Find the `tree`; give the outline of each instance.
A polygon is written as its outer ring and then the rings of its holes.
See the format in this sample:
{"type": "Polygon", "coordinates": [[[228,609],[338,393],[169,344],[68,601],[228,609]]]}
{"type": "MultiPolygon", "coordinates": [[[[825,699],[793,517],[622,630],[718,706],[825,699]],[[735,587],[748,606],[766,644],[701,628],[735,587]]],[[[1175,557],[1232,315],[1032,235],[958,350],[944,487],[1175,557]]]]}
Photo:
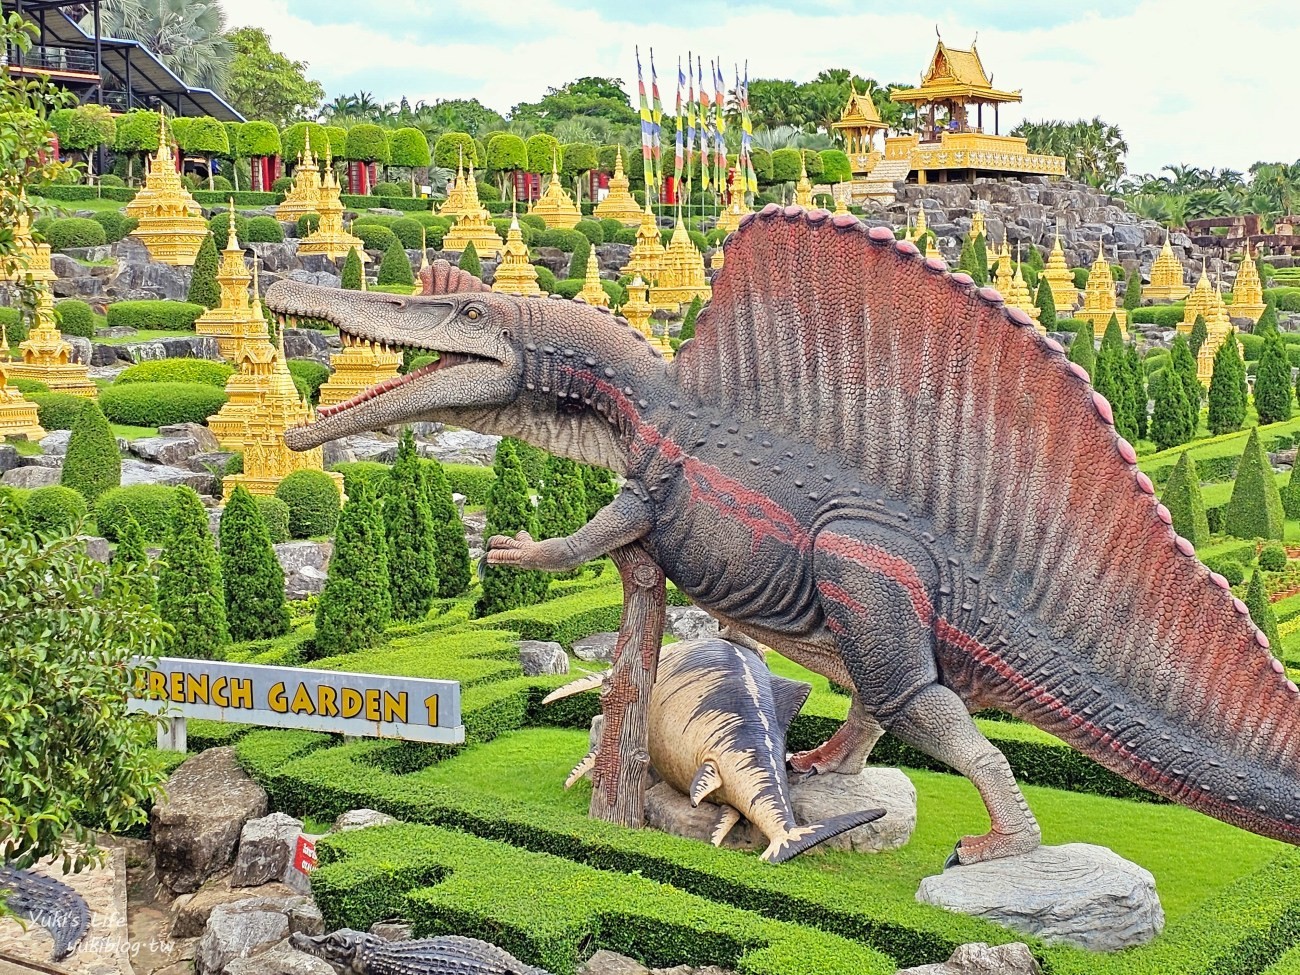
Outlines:
{"type": "Polygon", "coordinates": [[[205,157],[208,164],[208,189],[213,191],[213,157],[226,156],[231,152],[227,132],[223,123],[212,117],[203,116],[190,119],[183,136],[178,133],[178,141],[181,147],[187,154],[205,157]]]}
{"type": "MultiPolygon", "coordinates": [[[[102,35],[139,42],[158,57],[163,64],[190,86],[225,91],[228,72],[232,59],[232,45],[225,32],[225,17],[219,0],[105,0],[101,7],[102,35]]],[[[94,28],[93,17],[88,13],[80,23],[89,34],[94,28]]]]}
{"type": "Polygon", "coordinates": [[[1057,320],[1054,298],[1049,283],[1044,279],[1040,278],[1036,294],[1036,305],[1040,312],[1039,323],[1047,332],[1055,331],[1057,320]]]}
{"type": "Polygon", "coordinates": [[[468,546],[464,526],[456,509],[450,485],[441,464],[435,459],[426,459],[421,464],[425,494],[432,516],[440,599],[460,596],[469,588],[471,580],[468,546]]]}
{"type": "Polygon", "coordinates": [[[1135,342],[1129,342],[1125,348],[1124,362],[1126,373],[1126,382],[1125,387],[1127,414],[1132,419],[1131,436],[1123,434],[1133,442],[1147,437],[1149,420],[1148,411],[1148,393],[1141,362],[1135,342]]]}
{"type": "Polygon", "coordinates": [[[1267,456],[1259,440],[1257,428],[1252,428],[1238,466],[1231,496],[1225,511],[1224,526],[1226,533],[1235,537],[1250,539],[1259,538],[1282,540],[1285,514],[1279,490],[1267,456]]]}
{"type": "Polygon", "coordinates": [[[429,144],[423,132],[416,128],[404,127],[393,132],[390,140],[391,166],[407,168],[410,172],[411,195],[415,197],[416,171],[428,168],[432,162],[429,144]]]}
{"type": "Polygon", "coordinates": [[[339,519],[334,550],[327,572],[327,580],[318,603],[316,617],[316,646],[318,655],[350,653],[377,643],[390,619],[391,609],[384,524],[373,489],[368,483],[358,479],[345,484],[347,499],[339,519]]]}
{"type": "Polygon", "coordinates": [[[288,632],[290,621],[284,593],[284,573],[276,556],[267,527],[251,494],[242,486],[237,486],[223,512],[219,526],[221,570],[224,583],[226,612],[231,638],[235,640],[252,640],[273,638],[288,632]]]}
{"type": "MultiPolygon", "coordinates": [[[[1276,423],[1290,418],[1293,411],[1291,369],[1285,345],[1276,328],[1268,328],[1262,333],[1264,341],[1258,364],[1254,386],[1254,401],[1260,424],[1276,423]]],[[[1261,334],[1257,326],[1255,334],[1261,334]]]]}
{"type": "Polygon", "coordinates": [[[388,572],[393,618],[406,621],[420,620],[426,616],[438,591],[437,569],[433,518],[429,507],[413,433],[409,428],[403,431],[385,492],[383,510],[388,546],[388,572]]]}
{"type": "MultiPolygon", "coordinates": [[[[507,439],[499,442],[493,466],[495,478],[488,497],[484,535],[486,540],[497,534],[513,537],[521,531],[535,538],[538,534],[536,513],[529,497],[528,485],[521,462],[511,441],[507,439]]],[[[482,577],[482,591],[474,610],[475,617],[483,617],[528,604],[540,588],[539,571],[489,565],[485,567],[482,577]]]]}
{"type": "Polygon", "coordinates": [[[853,178],[851,165],[847,155],[841,149],[827,149],[820,151],[819,155],[822,165],[822,177],[826,182],[835,183],[850,182],[853,178]]]}
{"type": "Polygon", "coordinates": [[[988,284],[988,258],[985,235],[978,235],[975,239],[973,246],[975,260],[972,275],[974,282],[977,286],[984,286],[988,284]]]}
{"type": "Polygon", "coordinates": [[[1191,426],[1185,386],[1169,366],[1152,379],[1152,388],[1154,404],[1151,422],[1150,437],[1159,449],[1164,450],[1190,441],[1195,433],[1191,426]]]}
{"type": "Polygon", "coordinates": [[[192,303],[202,305],[209,309],[217,307],[220,302],[220,288],[217,278],[219,267],[219,258],[216,244],[212,234],[207,233],[196,256],[186,301],[192,303]]]}
{"type": "Polygon", "coordinates": [[[539,537],[543,539],[567,537],[585,525],[588,519],[583,475],[577,464],[569,459],[550,455],[545,465],[537,512],[539,537]]]}
{"type": "Polygon", "coordinates": [[[584,280],[587,272],[587,268],[591,255],[592,247],[590,242],[584,235],[581,240],[577,240],[570,259],[568,278],[575,280],[584,280]]]}
{"type": "Polygon", "coordinates": [[[226,95],[233,107],[246,118],[270,121],[280,127],[314,114],[324,99],[325,91],[320,82],[307,77],[308,63],[296,61],[272,49],[269,37],[265,30],[253,27],[244,27],[229,33],[227,37],[235,52],[230,64],[226,95]]]}
{"type": "MultiPolygon", "coordinates": [[[[499,174],[504,174],[527,169],[528,157],[527,148],[523,139],[514,133],[501,132],[493,135],[486,143],[487,156],[485,162],[486,168],[499,174]]],[[[504,178],[501,182],[501,188],[504,188],[504,178]]]]}
{"type": "Polygon", "coordinates": [[[1245,421],[1247,409],[1247,389],[1245,377],[1245,366],[1240,354],[1235,332],[1231,331],[1215,354],[1208,396],[1208,424],[1211,434],[1216,436],[1239,430],[1245,421]]]}
{"type": "Polygon", "coordinates": [[[481,279],[483,273],[480,259],[474,241],[468,241],[465,248],[462,252],[458,264],[459,268],[468,272],[481,279]]]}
{"type": "Polygon", "coordinates": [[[134,165],[143,154],[155,152],[159,146],[160,121],[158,113],[139,109],[125,113],[117,118],[114,142],[115,151],[126,156],[128,164],[127,175],[128,180],[133,178],[134,165]]]}
{"type": "Polygon", "coordinates": [[[116,124],[110,109],[104,106],[92,103],[80,105],[72,111],[67,124],[66,139],[61,142],[61,148],[85,153],[89,171],[93,171],[94,152],[101,146],[113,144],[116,132],[116,124]]]}
{"type": "Polygon", "coordinates": [[[456,170],[462,167],[466,169],[481,166],[484,161],[478,157],[477,145],[473,136],[463,132],[447,132],[438,137],[433,149],[432,159],[434,165],[446,169],[456,170]]]}
{"type": "MultiPolygon", "coordinates": [[[[309,139],[313,155],[322,156],[331,143],[326,127],[317,122],[303,121],[289,126],[281,134],[281,153],[287,163],[295,164],[299,156],[304,154],[309,139]]],[[[342,153],[335,153],[335,157],[351,158],[342,153]]]]}
{"type": "Polygon", "coordinates": [[[132,688],[146,680],[147,667],[141,662],[160,653],[163,627],[152,610],[110,575],[109,567],[87,556],[83,542],[66,535],[39,536],[23,528],[13,498],[0,493],[0,607],[0,724],[0,740],[6,742],[4,762],[0,762],[0,861],[24,868],[41,857],[64,855],[64,867],[80,869],[99,858],[91,828],[120,833],[146,822],[148,805],[164,777],[154,755],[155,719],[126,707],[132,688]]]}
{"type": "Polygon", "coordinates": [[[218,659],[221,650],[229,641],[223,582],[218,558],[209,527],[207,512],[197,494],[190,487],[178,488],[166,541],[161,555],[158,582],[158,611],[163,620],[172,625],[173,631],[166,642],[169,654],[200,659],[218,659]]]}
{"type": "Polygon", "coordinates": [[[1166,484],[1160,500],[1171,513],[1174,530],[1200,548],[1210,541],[1210,532],[1199,477],[1194,460],[1190,452],[1185,450],[1181,454],[1166,484]]]}
{"type": "Polygon", "coordinates": [[[580,469],[584,485],[584,494],[587,511],[587,521],[591,520],[599,510],[614,500],[617,490],[612,473],[607,469],[590,465],[581,465],[580,469]]]}
{"type": "Polygon", "coordinates": [[[693,298],[687,309],[679,335],[679,340],[683,342],[695,337],[695,325],[703,306],[701,297],[697,294],[693,298]]]}
{"type": "Polygon", "coordinates": [[[97,401],[89,400],[79,411],[73,423],[62,470],[60,484],[78,491],[91,505],[107,490],[118,487],[121,482],[121,460],[115,436],[97,401]]]}
{"type": "Polygon", "coordinates": [[[1189,345],[1191,353],[1195,358],[1199,353],[1200,349],[1208,337],[1207,323],[1203,315],[1198,314],[1195,319],[1189,337],[1189,345]]]}
{"type": "Polygon", "coordinates": [[[1281,644],[1275,615],[1271,608],[1263,582],[1262,570],[1257,568],[1252,573],[1244,602],[1254,623],[1267,637],[1271,646],[1280,652],[1281,644]]]}
{"type": "Polygon", "coordinates": [[[117,544],[110,563],[110,576],[121,581],[121,585],[132,593],[142,605],[152,605],[156,599],[156,586],[151,565],[145,548],[143,532],[131,512],[127,510],[118,530],[117,544]]]}
{"type": "Polygon", "coordinates": [[[1281,491],[1281,495],[1285,516],[1289,519],[1300,518],[1300,477],[1297,477],[1296,470],[1300,464],[1293,464],[1286,485],[1281,491]]]}
{"type": "Polygon", "coordinates": [[[540,133],[529,138],[526,142],[526,146],[528,157],[527,170],[532,173],[550,173],[553,166],[562,165],[560,143],[551,135],[540,133]]]}
{"type": "Polygon", "coordinates": [[[356,247],[352,246],[350,248],[343,267],[341,277],[341,288],[351,290],[361,290],[364,269],[356,247]]]}
{"type": "Polygon", "coordinates": [[[576,203],[582,204],[582,176],[597,168],[599,163],[597,145],[585,142],[572,142],[562,145],[560,155],[563,160],[562,175],[572,181],[574,185],[576,203]]]}
{"type": "Polygon", "coordinates": [[[1091,376],[1094,371],[1096,362],[1096,352],[1094,348],[1093,326],[1090,323],[1078,329],[1069,347],[1068,360],[1083,367],[1091,376]]]}
{"type": "Polygon", "coordinates": [[[410,287],[414,285],[414,276],[408,255],[399,240],[395,239],[388,245],[381,262],[377,277],[377,285],[402,285],[410,287]]]}
{"type": "Polygon", "coordinates": [[[1136,418],[1129,413],[1132,398],[1129,394],[1129,381],[1123,337],[1116,316],[1112,314],[1100,345],[1092,378],[1093,387],[1105,397],[1111,405],[1116,427],[1122,435],[1131,440],[1133,435],[1127,432],[1136,426],[1136,418]]]}
{"type": "Polygon", "coordinates": [[[973,243],[970,237],[966,237],[960,251],[956,269],[967,274],[974,280],[974,271],[975,257],[973,243]]]}
{"type": "Polygon", "coordinates": [[[347,130],[347,139],[345,149],[345,158],[353,161],[371,162],[387,165],[391,157],[388,132],[378,125],[370,123],[360,123],[347,130]]]}
{"type": "Polygon", "coordinates": [[[1124,156],[1129,148],[1119,129],[1095,116],[1093,120],[1024,122],[1012,131],[1011,135],[1026,138],[1030,152],[1065,156],[1066,172],[1070,178],[1088,183],[1092,186],[1106,188],[1115,185],[1125,172],[1124,156]]]}
{"type": "Polygon", "coordinates": [[[236,150],[239,158],[251,158],[281,155],[282,145],[280,134],[276,126],[267,121],[253,120],[241,125],[238,132],[236,150]]]}
{"type": "Polygon", "coordinates": [[[1140,270],[1135,269],[1127,279],[1123,303],[1123,307],[1130,312],[1140,307],[1142,299],[1142,291],[1140,270]]]}
{"type": "Polygon", "coordinates": [[[559,122],[574,118],[603,119],[613,126],[622,128],[634,126],[637,122],[637,117],[620,78],[584,77],[557,88],[550,88],[538,102],[516,104],[509,113],[513,122],[531,124],[549,133],[559,122]]]}
{"type": "Polygon", "coordinates": [[[1175,339],[1171,350],[1170,361],[1165,371],[1171,378],[1175,378],[1182,384],[1184,391],[1185,405],[1188,415],[1186,422],[1190,437],[1195,436],[1199,423],[1201,398],[1204,391],[1196,375],[1196,363],[1185,338],[1179,334],[1175,339]]]}

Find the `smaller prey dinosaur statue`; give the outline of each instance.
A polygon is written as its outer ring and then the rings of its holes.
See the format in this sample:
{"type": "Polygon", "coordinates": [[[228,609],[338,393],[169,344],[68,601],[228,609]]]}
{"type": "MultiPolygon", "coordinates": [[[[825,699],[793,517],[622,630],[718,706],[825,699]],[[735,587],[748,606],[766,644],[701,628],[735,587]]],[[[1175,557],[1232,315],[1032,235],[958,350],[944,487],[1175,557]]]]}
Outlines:
{"type": "MultiPolygon", "coordinates": [[[[837,816],[824,823],[799,825],[794,816],[786,773],[785,738],[790,723],[806,702],[812,686],[772,674],[758,653],[718,637],[672,642],[661,650],[649,706],[648,742],[651,765],[659,775],[696,807],[706,799],[722,808],[711,841],[718,847],[743,816],[770,840],[761,858],[779,864],[830,838],[881,818],[885,810],[871,809],[837,816]]],[[[549,694],[543,704],[601,686],[609,672],[586,676],[549,694]]],[[[573,771],[565,787],[590,771],[599,756],[594,748],[573,771]]]]}
{"type": "Polygon", "coordinates": [[[640,545],[683,593],[734,629],[854,691],[848,722],[822,747],[791,759],[797,769],[856,771],[883,730],[965,774],[985,801],[991,829],[959,840],[954,856],[964,864],[1035,850],[1041,833],[1004,757],[979,730],[969,712],[994,707],[1030,722],[1153,793],[1265,836],[1300,843],[1300,693],[1223,577],[1200,564],[1114,427],[1111,407],[1056,342],[1038,335],[1029,316],[880,227],[868,228],[854,217],[772,205],[745,219],[725,243],[726,261],[691,339],[669,363],[611,314],[573,301],[491,294],[480,281],[444,264],[424,274],[426,296],[394,296],[277,282],[265,298],[274,313],[327,320],[357,339],[439,353],[438,361],[329,409],[284,438],[297,451],[363,431],[428,420],[519,438],[575,460],[607,467],[626,478],[619,496],[570,537],[535,542],[526,536],[489,539],[489,562],[529,569],[566,570],[625,546],[640,545]]]}
{"type": "Polygon", "coordinates": [[[324,935],[314,936],[295,931],[290,937],[290,944],[298,950],[324,960],[340,975],[551,975],[547,971],[521,962],[507,952],[488,943],[476,939],[454,936],[389,942],[376,936],[345,928],[324,935]]]}

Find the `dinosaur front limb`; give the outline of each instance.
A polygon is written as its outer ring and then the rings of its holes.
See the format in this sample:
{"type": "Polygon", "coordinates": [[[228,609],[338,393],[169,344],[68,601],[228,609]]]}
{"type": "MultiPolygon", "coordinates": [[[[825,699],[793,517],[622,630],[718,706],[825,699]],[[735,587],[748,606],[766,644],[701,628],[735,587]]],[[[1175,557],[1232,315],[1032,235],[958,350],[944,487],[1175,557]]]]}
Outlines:
{"type": "Polygon", "coordinates": [[[822,773],[837,772],[854,775],[860,773],[875,744],[883,734],[881,726],[865,712],[855,692],[846,720],[828,740],[816,748],[792,755],[788,760],[790,768],[799,773],[822,773]]]}
{"type": "Polygon", "coordinates": [[[570,536],[535,542],[525,531],[513,537],[495,535],[488,540],[486,557],[488,564],[558,572],[570,571],[593,559],[603,556],[622,546],[635,542],[650,531],[651,523],[646,504],[626,489],[608,505],[598,511],[586,525],[570,536]]]}

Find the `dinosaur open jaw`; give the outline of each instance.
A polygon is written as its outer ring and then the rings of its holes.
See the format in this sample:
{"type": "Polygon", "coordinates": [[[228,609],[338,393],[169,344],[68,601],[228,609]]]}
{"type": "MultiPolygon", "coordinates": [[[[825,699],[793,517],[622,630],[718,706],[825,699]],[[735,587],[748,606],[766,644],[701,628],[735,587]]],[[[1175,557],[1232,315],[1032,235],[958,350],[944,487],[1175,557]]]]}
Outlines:
{"type": "Polygon", "coordinates": [[[346,401],[335,405],[319,407],[316,414],[321,418],[330,417],[360,405],[397,388],[438,372],[442,372],[477,363],[482,364],[501,365],[494,360],[465,353],[447,352],[440,352],[436,361],[411,372],[393,377],[367,389],[346,401]]]}

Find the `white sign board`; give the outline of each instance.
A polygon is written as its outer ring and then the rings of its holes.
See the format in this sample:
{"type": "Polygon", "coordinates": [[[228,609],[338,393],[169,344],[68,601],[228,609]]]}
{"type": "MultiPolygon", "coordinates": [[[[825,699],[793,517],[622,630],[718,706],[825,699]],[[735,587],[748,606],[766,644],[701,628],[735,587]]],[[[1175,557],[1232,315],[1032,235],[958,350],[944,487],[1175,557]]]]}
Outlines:
{"type": "Polygon", "coordinates": [[[176,658],[159,658],[145,688],[139,688],[130,703],[134,708],[177,718],[193,718],[423,742],[455,744],[464,743],[459,682],[176,658]]]}

